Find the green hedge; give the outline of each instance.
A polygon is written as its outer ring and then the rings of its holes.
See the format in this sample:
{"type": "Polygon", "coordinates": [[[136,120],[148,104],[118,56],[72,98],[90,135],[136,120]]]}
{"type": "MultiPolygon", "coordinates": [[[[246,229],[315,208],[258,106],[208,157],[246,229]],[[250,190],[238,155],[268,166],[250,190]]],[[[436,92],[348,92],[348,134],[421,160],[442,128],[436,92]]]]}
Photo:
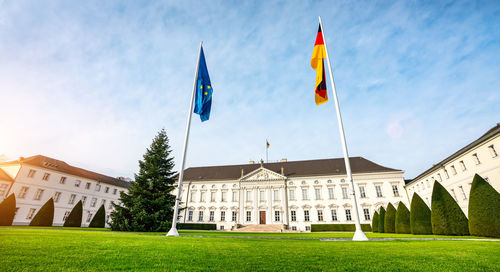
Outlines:
{"type": "Polygon", "coordinates": [[[483,178],[476,174],[473,180],[470,193],[468,213],[469,217],[469,230],[471,235],[495,237],[500,237],[500,194],[487,182],[483,178]]]}
{"type": "Polygon", "coordinates": [[[105,209],[104,205],[101,205],[101,206],[96,213],[93,218],[88,227],[93,228],[104,228],[106,223],[106,216],[105,209]]]}
{"type": "Polygon", "coordinates": [[[81,199],[73,208],[68,216],[65,221],[63,225],[65,227],[81,227],[82,219],[83,207],[81,199]]]}
{"type": "Polygon", "coordinates": [[[433,190],[432,194],[431,213],[432,233],[439,235],[469,235],[468,225],[468,221],[464,213],[454,199],[444,187],[438,182],[434,182],[433,190]]]}
{"type": "Polygon", "coordinates": [[[384,230],[385,217],[386,211],[384,207],[380,207],[379,216],[378,232],[383,233],[384,233],[385,228],[384,230]]]}
{"type": "Polygon", "coordinates": [[[11,194],[10,196],[5,199],[4,199],[2,203],[0,203],[0,226],[11,226],[15,215],[16,203],[15,195],[11,194]]]}
{"type": "Polygon", "coordinates": [[[410,212],[407,208],[403,202],[399,202],[398,207],[396,212],[395,223],[395,232],[398,233],[409,233],[411,232],[410,223],[410,212]]]}
{"type": "Polygon", "coordinates": [[[177,226],[177,229],[192,230],[216,230],[218,225],[214,224],[194,223],[179,223],[175,226],[177,226]]]}
{"type": "MultiPolygon", "coordinates": [[[[355,224],[311,224],[311,232],[333,231],[341,231],[354,232],[355,230],[355,224]]],[[[361,229],[364,231],[372,231],[370,224],[361,224],[361,229]]]]}
{"type": "Polygon", "coordinates": [[[387,233],[394,233],[395,231],[395,222],[396,210],[392,204],[390,202],[387,207],[387,209],[384,220],[384,232],[387,233]]]}
{"type": "Polygon", "coordinates": [[[379,216],[378,212],[376,211],[375,210],[372,220],[372,232],[378,232],[379,216]]]}
{"type": "Polygon", "coordinates": [[[410,228],[412,234],[432,234],[431,214],[431,210],[429,208],[417,193],[414,193],[411,201],[410,210],[410,228]]]}
{"type": "Polygon", "coordinates": [[[29,224],[31,226],[52,226],[53,222],[54,214],[54,205],[53,198],[50,198],[40,209],[29,224]]]}

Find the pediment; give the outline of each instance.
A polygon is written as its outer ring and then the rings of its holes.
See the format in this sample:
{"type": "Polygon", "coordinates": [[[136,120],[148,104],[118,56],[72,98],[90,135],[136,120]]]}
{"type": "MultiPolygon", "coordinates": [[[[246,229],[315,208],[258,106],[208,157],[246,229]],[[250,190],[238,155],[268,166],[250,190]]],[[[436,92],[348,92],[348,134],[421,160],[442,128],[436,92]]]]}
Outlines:
{"type": "Polygon", "coordinates": [[[268,169],[262,167],[255,170],[244,176],[239,180],[244,181],[263,181],[278,180],[282,180],[286,179],[286,177],[268,169]]]}

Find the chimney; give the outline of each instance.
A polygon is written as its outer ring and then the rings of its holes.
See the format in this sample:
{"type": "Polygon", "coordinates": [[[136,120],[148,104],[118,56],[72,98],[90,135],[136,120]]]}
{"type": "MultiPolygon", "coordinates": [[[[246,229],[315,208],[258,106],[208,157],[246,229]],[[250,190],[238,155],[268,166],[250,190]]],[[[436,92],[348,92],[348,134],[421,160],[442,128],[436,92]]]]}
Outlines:
{"type": "Polygon", "coordinates": [[[24,159],[24,157],[19,157],[19,161],[22,162],[24,159]]]}
{"type": "Polygon", "coordinates": [[[241,172],[241,177],[245,176],[244,175],[244,169],[242,167],[241,172]]]}
{"type": "Polygon", "coordinates": [[[255,164],[255,163],[252,159],[251,161],[250,159],[249,164],[255,164]]]}
{"type": "Polygon", "coordinates": [[[284,167],[281,167],[281,175],[285,176],[284,175],[284,167]]]}
{"type": "Polygon", "coordinates": [[[283,162],[287,162],[287,158],[282,158],[281,162],[282,161],[283,162]]]}

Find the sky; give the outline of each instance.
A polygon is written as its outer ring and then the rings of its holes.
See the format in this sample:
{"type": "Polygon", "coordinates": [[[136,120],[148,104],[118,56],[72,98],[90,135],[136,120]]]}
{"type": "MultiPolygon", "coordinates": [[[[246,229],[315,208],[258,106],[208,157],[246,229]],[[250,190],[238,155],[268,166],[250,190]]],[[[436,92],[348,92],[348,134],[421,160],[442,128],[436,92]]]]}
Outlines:
{"type": "Polygon", "coordinates": [[[331,60],[350,156],[361,156],[384,166],[405,170],[404,178],[412,178],[469,143],[500,122],[500,1],[160,1],[0,1],[0,159],[15,159],[40,154],[65,161],[73,165],[113,176],[133,177],[138,171],[138,162],[160,129],[165,128],[178,171],[180,163],[199,44],[202,40],[214,93],[210,120],[202,123],[197,115],[193,115],[186,166],[242,164],[266,158],[266,138],[270,143],[269,160],[303,160],[343,157],[331,85],[327,74],[328,103],[316,107],[314,100],[315,71],[309,66],[320,16],[331,60]]]}

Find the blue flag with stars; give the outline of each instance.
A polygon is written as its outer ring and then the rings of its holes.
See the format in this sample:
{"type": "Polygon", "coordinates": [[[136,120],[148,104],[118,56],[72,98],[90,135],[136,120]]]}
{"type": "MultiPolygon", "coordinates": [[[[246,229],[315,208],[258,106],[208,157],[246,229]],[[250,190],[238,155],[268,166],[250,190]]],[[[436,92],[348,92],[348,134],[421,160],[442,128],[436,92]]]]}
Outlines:
{"type": "Polygon", "coordinates": [[[204,55],[203,48],[201,48],[199,60],[197,80],[197,84],[195,96],[195,104],[194,113],[199,114],[202,122],[209,120],[212,101],[212,94],[213,92],[206,64],[204,55]]]}

